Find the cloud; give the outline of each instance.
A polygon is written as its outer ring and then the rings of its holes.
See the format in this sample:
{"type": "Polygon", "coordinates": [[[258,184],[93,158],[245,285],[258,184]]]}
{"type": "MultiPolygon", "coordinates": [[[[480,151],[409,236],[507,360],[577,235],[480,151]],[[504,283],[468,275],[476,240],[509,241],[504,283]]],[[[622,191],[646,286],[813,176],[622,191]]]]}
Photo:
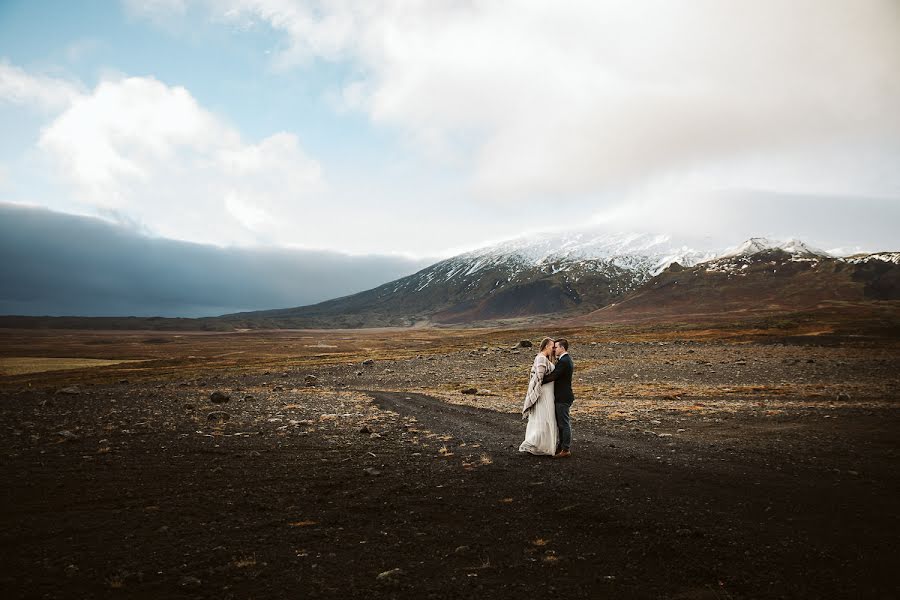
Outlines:
{"type": "Polygon", "coordinates": [[[54,212],[45,209],[0,203],[0,294],[0,314],[110,316],[210,316],[239,311],[301,306],[361,291],[411,273],[425,266],[425,262],[380,255],[350,256],[338,253],[281,249],[225,248],[146,237],[99,219],[54,212]]]}
{"type": "Polygon", "coordinates": [[[64,109],[82,92],[78,84],[56,77],[29,73],[5,60],[0,60],[0,103],[6,103],[35,108],[44,111],[56,111],[64,109]]]}
{"type": "Polygon", "coordinates": [[[817,247],[848,250],[837,254],[858,251],[878,252],[900,248],[900,235],[894,223],[900,222],[900,201],[894,198],[848,195],[798,194],[756,189],[707,190],[686,188],[673,191],[672,186],[664,183],[643,188],[616,205],[598,212],[592,223],[609,231],[634,231],[660,233],[688,240],[697,247],[719,249],[734,245],[751,237],[769,237],[775,239],[798,238],[817,247]]]}
{"type": "MultiPolygon", "coordinates": [[[[363,75],[345,86],[346,105],[361,106],[375,122],[400,128],[436,156],[469,159],[472,185],[481,193],[514,197],[587,193],[703,165],[776,151],[801,156],[821,144],[875,145],[900,138],[900,6],[893,0],[800,0],[788,4],[771,0],[736,5],[713,0],[570,1],[562,5],[539,2],[307,2],[283,0],[232,0],[206,3],[219,18],[262,23],[283,34],[287,43],[276,56],[277,66],[307,65],[314,59],[355,61],[363,75]]],[[[782,173],[785,184],[801,186],[812,180],[782,173]]],[[[848,151],[844,162],[860,165],[848,151]]]]}
{"type": "Polygon", "coordinates": [[[164,237],[223,245],[298,242],[296,224],[317,213],[317,196],[325,187],[320,164],[305,153],[295,135],[280,131],[255,143],[244,141],[238,131],[200,105],[184,87],[169,86],[151,77],[131,77],[102,81],[93,91],[75,97],[66,109],[42,130],[38,145],[55,164],[82,204],[99,209],[99,213],[118,220],[135,222],[148,231],[164,237]]]}

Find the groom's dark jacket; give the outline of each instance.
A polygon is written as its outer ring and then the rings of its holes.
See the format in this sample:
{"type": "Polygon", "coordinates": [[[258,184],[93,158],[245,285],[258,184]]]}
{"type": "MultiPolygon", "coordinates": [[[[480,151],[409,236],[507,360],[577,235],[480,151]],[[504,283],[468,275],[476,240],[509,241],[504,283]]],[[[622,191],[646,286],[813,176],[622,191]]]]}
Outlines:
{"type": "Polygon", "coordinates": [[[567,353],[559,358],[556,368],[551,372],[544,375],[542,382],[545,383],[554,382],[554,394],[556,403],[572,404],[574,400],[574,396],[572,388],[572,377],[574,369],[574,364],[569,354],[567,353]]]}

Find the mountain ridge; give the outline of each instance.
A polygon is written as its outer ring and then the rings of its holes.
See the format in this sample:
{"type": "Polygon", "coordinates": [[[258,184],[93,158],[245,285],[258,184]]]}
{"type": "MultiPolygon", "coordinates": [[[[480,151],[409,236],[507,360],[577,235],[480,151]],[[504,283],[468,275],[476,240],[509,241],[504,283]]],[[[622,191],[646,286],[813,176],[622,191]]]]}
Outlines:
{"type": "MultiPolygon", "coordinates": [[[[724,269],[728,263],[778,251],[795,263],[824,260],[846,261],[795,238],[776,240],[763,237],[753,237],[736,246],[717,251],[707,248],[698,249],[666,235],[643,233],[599,234],[595,231],[583,230],[571,234],[548,233],[516,238],[450,257],[410,275],[366,291],[308,306],[222,315],[223,319],[250,325],[259,319],[299,327],[342,327],[409,326],[417,324],[456,325],[560,315],[574,316],[592,313],[625,298],[673,267],[683,269],[705,264],[711,269],[724,269]]],[[[895,253],[887,252],[876,255],[891,258],[895,253]]],[[[860,256],[853,261],[864,262],[870,259],[860,256]]]]}

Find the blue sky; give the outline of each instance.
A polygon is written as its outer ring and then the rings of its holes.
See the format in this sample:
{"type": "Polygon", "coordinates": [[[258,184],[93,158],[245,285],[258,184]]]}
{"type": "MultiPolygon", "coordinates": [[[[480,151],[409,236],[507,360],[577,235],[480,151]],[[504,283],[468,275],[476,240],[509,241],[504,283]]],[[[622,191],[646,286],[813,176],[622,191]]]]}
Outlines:
{"type": "Polygon", "coordinates": [[[890,0],[802,2],[789,10],[775,0],[749,3],[740,18],[716,2],[567,2],[551,8],[543,3],[326,3],[286,0],[148,0],[58,2],[4,0],[0,10],[0,201],[97,216],[154,236],[223,246],[308,248],[351,253],[435,257],[531,231],[597,224],[615,230],[656,230],[674,234],[710,230],[723,245],[754,235],[804,236],[819,247],[878,250],[900,245],[897,235],[884,224],[900,220],[900,80],[900,7],[890,0]],[[836,218],[803,218],[811,205],[836,218]]]}

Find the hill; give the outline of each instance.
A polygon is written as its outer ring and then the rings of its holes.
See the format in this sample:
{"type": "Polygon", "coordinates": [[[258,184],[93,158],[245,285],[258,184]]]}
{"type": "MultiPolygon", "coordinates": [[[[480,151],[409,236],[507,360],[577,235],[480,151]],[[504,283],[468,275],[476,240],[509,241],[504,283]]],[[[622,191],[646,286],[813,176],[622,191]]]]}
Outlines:
{"type": "Polygon", "coordinates": [[[755,238],[715,259],[689,267],[674,263],[662,272],[621,299],[573,321],[581,324],[649,319],[663,320],[687,320],[729,318],[745,315],[800,311],[832,306],[900,300],[900,253],[896,252],[857,255],[844,258],[832,256],[798,242],[779,245],[755,238]]]}

